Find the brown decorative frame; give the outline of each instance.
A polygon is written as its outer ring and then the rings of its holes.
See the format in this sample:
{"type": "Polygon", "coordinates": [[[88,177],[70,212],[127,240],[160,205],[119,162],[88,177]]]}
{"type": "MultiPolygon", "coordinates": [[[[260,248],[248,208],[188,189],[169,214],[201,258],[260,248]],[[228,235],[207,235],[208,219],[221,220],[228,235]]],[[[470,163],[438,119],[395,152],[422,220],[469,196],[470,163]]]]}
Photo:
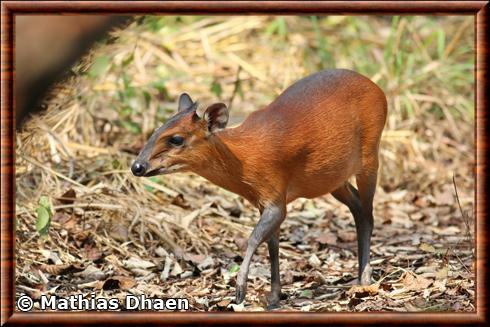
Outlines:
{"type": "Polygon", "coordinates": [[[487,100],[489,92],[488,85],[488,1],[203,1],[14,1],[3,1],[1,5],[1,216],[1,323],[18,324],[96,324],[109,322],[119,324],[192,324],[248,323],[259,324],[316,324],[339,323],[360,324],[399,323],[420,324],[424,323],[443,324],[488,324],[487,279],[487,249],[488,243],[487,198],[486,194],[488,173],[486,157],[488,153],[488,137],[486,131],[488,124],[487,100]],[[476,61],[475,75],[476,87],[476,124],[475,128],[476,160],[476,240],[477,293],[475,313],[315,313],[282,312],[238,313],[217,312],[209,313],[99,312],[90,314],[77,312],[31,313],[14,312],[14,293],[15,271],[14,248],[15,243],[14,162],[15,122],[13,92],[14,16],[18,14],[142,14],[153,13],[173,15],[178,14],[264,15],[348,14],[403,14],[475,15],[475,39],[476,61]]]}

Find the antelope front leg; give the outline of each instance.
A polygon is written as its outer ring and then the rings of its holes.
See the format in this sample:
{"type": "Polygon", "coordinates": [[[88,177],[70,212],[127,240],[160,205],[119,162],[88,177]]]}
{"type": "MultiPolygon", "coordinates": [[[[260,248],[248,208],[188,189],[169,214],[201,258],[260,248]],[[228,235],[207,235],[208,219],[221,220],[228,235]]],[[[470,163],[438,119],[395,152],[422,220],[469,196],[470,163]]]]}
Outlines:
{"type": "Polygon", "coordinates": [[[267,241],[268,247],[271,266],[271,292],[268,298],[268,309],[272,309],[279,308],[279,305],[281,294],[280,273],[279,266],[279,227],[267,241]]]}
{"type": "Polygon", "coordinates": [[[265,208],[262,212],[261,217],[258,223],[255,227],[248,241],[247,249],[237,277],[236,288],[236,303],[238,304],[244,301],[246,291],[246,286],[251,259],[258,246],[263,242],[270,239],[274,233],[279,227],[285,217],[285,205],[272,205],[265,208]]]}

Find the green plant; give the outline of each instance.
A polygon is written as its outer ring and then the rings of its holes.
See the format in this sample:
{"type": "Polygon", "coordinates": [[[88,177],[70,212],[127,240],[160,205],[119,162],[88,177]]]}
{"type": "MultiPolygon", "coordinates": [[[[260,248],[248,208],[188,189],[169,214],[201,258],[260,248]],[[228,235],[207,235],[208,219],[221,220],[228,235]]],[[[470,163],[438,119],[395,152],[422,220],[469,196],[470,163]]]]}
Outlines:
{"type": "Polygon", "coordinates": [[[39,201],[39,205],[36,211],[37,216],[36,227],[37,232],[42,236],[47,236],[51,222],[52,217],[53,215],[53,211],[51,202],[47,196],[41,196],[39,201]]]}

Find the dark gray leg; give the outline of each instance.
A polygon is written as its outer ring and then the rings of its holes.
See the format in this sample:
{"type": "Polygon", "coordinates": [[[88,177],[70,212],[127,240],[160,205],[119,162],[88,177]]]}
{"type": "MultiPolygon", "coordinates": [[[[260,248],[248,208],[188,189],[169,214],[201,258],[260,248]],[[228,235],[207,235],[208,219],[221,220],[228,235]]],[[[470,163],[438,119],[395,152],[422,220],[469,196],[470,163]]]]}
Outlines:
{"type": "Polygon", "coordinates": [[[363,243],[360,260],[360,266],[364,267],[360,276],[360,281],[362,285],[369,285],[371,282],[371,268],[369,263],[370,259],[370,241],[373,229],[373,201],[377,180],[377,166],[369,172],[364,172],[356,176],[356,181],[359,189],[359,193],[362,209],[362,218],[359,224],[359,229],[357,229],[362,231],[359,237],[359,242],[363,243]]]}
{"type": "Polygon", "coordinates": [[[274,232],[278,230],[280,225],[285,217],[285,205],[275,205],[264,208],[262,211],[261,217],[258,223],[255,227],[248,241],[248,246],[237,277],[236,288],[236,303],[240,304],[244,300],[246,292],[246,286],[250,262],[253,255],[256,250],[261,243],[271,238],[274,232]]]}
{"type": "Polygon", "coordinates": [[[279,264],[279,228],[271,237],[267,242],[268,246],[269,254],[271,265],[271,293],[268,299],[268,308],[273,309],[279,307],[280,298],[281,292],[280,275],[279,264]]]}
{"type": "Polygon", "coordinates": [[[371,200],[371,206],[364,210],[363,201],[362,203],[360,193],[348,182],[341,187],[331,193],[335,198],[347,206],[351,212],[354,218],[356,227],[358,247],[359,283],[363,285],[369,285],[371,281],[371,269],[369,264],[370,256],[370,240],[373,228],[372,209],[372,197],[371,200]]]}

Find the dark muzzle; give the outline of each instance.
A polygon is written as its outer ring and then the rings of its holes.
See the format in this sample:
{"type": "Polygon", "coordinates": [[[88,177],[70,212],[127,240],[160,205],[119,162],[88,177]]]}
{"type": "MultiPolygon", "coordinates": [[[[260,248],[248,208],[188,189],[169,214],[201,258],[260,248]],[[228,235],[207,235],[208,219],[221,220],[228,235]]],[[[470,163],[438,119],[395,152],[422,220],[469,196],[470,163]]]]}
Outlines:
{"type": "Polygon", "coordinates": [[[147,168],[147,164],[135,161],[132,165],[131,168],[133,175],[140,177],[144,175],[146,172],[147,168]]]}

